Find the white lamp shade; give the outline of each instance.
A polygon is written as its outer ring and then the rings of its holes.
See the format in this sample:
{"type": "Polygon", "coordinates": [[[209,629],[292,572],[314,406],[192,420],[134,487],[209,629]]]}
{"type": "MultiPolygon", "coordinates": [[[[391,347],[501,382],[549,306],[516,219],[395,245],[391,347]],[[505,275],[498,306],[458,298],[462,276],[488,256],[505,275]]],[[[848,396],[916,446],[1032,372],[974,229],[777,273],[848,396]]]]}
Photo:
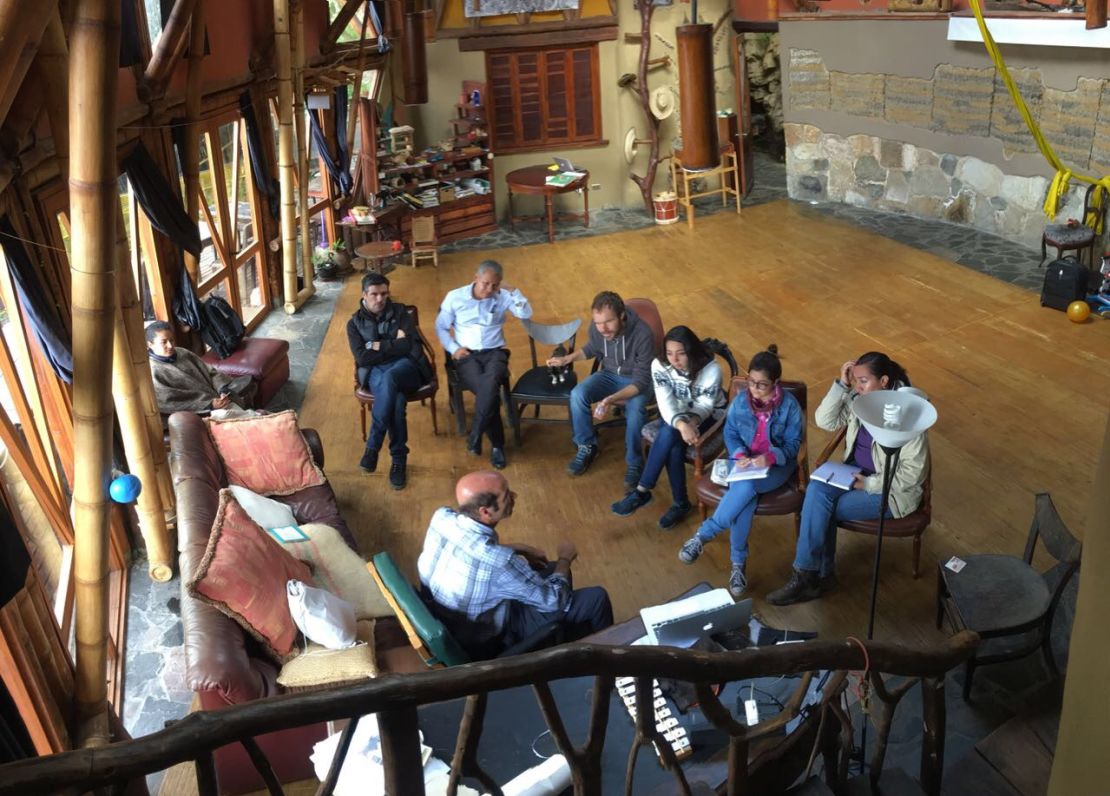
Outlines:
{"type": "Polygon", "coordinates": [[[900,448],[935,424],[937,417],[936,409],[923,395],[921,391],[911,388],[905,388],[898,390],[882,390],[859,395],[851,404],[851,409],[879,444],[889,448],[900,448]]]}

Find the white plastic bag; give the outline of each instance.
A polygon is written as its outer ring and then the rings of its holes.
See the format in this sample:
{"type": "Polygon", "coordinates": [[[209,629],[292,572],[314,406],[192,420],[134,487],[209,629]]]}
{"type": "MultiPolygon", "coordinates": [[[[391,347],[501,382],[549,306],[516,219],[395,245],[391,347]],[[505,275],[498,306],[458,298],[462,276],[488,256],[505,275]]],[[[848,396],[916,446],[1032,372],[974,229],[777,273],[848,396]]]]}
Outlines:
{"type": "Polygon", "coordinates": [[[287,582],[287,593],[289,608],[295,624],[308,639],[329,649],[344,649],[354,646],[356,642],[356,620],[353,606],[348,602],[324,590],[309,586],[298,580],[292,579],[287,582]]]}

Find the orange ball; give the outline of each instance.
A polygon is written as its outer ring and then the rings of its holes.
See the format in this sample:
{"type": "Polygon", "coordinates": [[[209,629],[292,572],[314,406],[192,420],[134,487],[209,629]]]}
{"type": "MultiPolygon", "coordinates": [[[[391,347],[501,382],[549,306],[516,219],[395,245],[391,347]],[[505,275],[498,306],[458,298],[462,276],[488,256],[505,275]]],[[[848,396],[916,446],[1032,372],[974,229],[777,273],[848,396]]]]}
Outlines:
{"type": "Polygon", "coordinates": [[[1074,323],[1082,323],[1087,320],[1090,314],[1090,308],[1086,301],[1076,300],[1069,304],[1066,311],[1068,318],[1074,323]]]}

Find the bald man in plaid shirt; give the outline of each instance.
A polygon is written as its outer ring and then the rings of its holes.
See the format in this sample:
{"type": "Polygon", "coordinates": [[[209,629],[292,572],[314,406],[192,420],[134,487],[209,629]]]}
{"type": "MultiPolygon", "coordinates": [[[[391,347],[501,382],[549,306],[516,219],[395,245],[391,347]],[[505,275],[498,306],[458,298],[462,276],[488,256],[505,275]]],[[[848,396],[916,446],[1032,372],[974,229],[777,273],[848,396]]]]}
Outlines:
{"type": "Polygon", "coordinates": [[[556,561],[549,561],[541,550],[519,543],[501,543],[496,530],[496,524],[512,515],[516,496],[501,473],[476,471],[461,478],[456,487],[457,510],[446,507],[438,509],[431,520],[417,568],[425,593],[435,603],[431,608],[470,655],[477,659],[493,657],[551,621],[561,622],[565,641],[576,640],[613,624],[612,608],[608,594],[602,587],[572,588],[570,567],[577,556],[575,545],[566,539],[558,544],[556,561]]]}

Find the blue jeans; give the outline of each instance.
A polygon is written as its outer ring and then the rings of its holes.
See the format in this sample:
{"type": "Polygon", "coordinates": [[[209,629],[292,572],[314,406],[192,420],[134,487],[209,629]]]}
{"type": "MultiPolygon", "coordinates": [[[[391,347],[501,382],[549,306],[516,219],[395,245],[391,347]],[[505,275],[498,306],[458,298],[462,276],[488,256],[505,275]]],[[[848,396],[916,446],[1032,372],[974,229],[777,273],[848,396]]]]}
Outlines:
{"type": "MultiPolygon", "coordinates": [[[[687,446],[678,430],[660,420],[661,426],[655,440],[652,444],[638,485],[649,491],[654,488],[664,467],[667,471],[673,502],[677,504],[688,502],[686,471],[686,456],[687,446]]],[[[700,433],[713,424],[713,418],[708,418],[699,427],[700,433]]]]}
{"type": "Polygon", "coordinates": [[[367,450],[379,451],[388,432],[390,440],[389,450],[393,457],[404,457],[408,454],[407,439],[406,394],[414,392],[422,386],[422,378],[414,362],[406,356],[370,368],[365,384],[375,398],[371,412],[372,423],[366,446],[367,450]]]}
{"type": "MultiPolygon", "coordinates": [[[[794,564],[795,569],[816,572],[823,578],[835,572],[835,553],[837,530],[837,523],[841,521],[878,519],[881,505],[881,495],[855,489],[846,491],[818,481],[811,481],[807,486],[801,515],[799,536],[794,564]]],[[[886,517],[892,516],[888,508],[886,517]]]]}
{"type": "MultiPolygon", "coordinates": [[[[591,405],[633,383],[631,378],[604,371],[598,371],[577,385],[571,392],[570,409],[573,431],[573,440],[576,445],[597,445],[597,436],[593,422],[591,405]]],[[[629,466],[641,467],[643,463],[641,436],[646,417],[646,406],[649,395],[639,394],[625,402],[623,407],[626,420],[626,461],[629,466]]]]}
{"type": "Polygon", "coordinates": [[[764,478],[732,482],[712,516],[703,522],[695,535],[704,543],[709,541],[727,529],[730,533],[731,561],[735,566],[744,564],[748,556],[748,540],[752,522],[758,502],[758,496],[772,491],[783,485],[796,469],[796,461],[792,460],[786,464],[773,466],[764,478]]]}

